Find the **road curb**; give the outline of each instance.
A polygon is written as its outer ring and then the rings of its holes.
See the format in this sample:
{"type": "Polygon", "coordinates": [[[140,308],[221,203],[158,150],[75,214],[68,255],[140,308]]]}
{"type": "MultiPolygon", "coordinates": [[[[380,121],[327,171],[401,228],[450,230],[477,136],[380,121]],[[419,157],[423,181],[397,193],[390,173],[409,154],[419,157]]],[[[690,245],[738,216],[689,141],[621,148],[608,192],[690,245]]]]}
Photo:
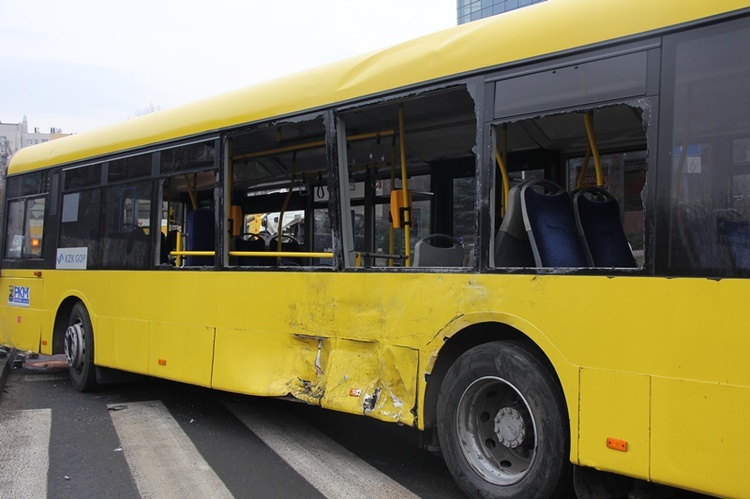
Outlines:
{"type": "Polygon", "coordinates": [[[1,397],[5,382],[8,374],[11,368],[17,353],[16,349],[10,349],[5,357],[0,358],[0,399],[1,397]]]}

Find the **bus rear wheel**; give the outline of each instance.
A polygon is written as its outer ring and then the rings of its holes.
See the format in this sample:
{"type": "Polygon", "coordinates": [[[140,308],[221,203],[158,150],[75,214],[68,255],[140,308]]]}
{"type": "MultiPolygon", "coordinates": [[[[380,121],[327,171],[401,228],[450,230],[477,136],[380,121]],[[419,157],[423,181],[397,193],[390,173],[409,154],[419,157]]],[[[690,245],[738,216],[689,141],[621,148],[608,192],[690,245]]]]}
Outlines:
{"type": "Polygon", "coordinates": [[[438,431],[442,453],[454,478],[466,494],[472,497],[514,498],[543,497],[564,497],[572,491],[572,466],[569,460],[569,424],[561,390],[554,376],[534,351],[520,343],[508,341],[488,343],[468,350],[449,369],[439,395],[438,406],[438,431]]]}
{"type": "Polygon", "coordinates": [[[70,380],[73,387],[82,392],[93,390],[96,386],[96,375],[94,361],[94,354],[93,331],[90,318],[85,306],[81,302],[74,304],[69,318],[64,340],[64,349],[68,366],[70,380]]]}

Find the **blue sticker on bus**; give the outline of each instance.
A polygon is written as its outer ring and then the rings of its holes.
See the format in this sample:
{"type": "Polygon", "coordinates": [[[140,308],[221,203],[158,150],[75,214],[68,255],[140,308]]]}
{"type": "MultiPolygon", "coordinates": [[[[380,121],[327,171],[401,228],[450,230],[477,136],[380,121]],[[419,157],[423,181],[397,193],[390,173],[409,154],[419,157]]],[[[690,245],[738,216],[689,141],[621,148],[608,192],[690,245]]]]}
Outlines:
{"type": "Polygon", "coordinates": [[[26,307],[30,307],[30,288],[27,286],[13,286],[9,286],[8,304],[11,306],[26,307]]]}

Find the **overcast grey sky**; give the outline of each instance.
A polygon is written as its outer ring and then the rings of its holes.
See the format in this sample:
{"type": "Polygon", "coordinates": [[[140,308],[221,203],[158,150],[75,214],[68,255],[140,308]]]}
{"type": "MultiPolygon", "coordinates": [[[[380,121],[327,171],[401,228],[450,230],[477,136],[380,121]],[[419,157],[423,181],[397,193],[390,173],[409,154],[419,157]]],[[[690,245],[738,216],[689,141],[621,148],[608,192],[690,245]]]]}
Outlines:
{"type": "Polygon", "coordinates": [[[31,127],[47,132],[51,126],[76,133],[134,117],[150,105],[164,109],[403,41],[456,25],[456,0],[130,0],[126,2],[101,0],[0,0],[0,122],[20,122],[25,114],[31,127]]]}

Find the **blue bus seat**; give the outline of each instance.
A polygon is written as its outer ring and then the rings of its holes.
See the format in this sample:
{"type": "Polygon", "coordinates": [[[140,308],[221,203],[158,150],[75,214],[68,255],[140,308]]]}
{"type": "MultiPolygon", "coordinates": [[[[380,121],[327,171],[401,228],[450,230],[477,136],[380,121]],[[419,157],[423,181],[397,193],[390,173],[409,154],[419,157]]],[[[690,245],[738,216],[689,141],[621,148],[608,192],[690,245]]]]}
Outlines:
{"type": "Polygon", "coordinates": [[[521,202],[521,189],[526,182],[512,186],[509,191],[508,202],[505,215],[498,230],[494,244],[495,267],[531,267],[535,266],[534,256],[524,223],[521,202]]]}
{"type": "Polygon", "coordinates": [[[418,267],[461,267],[464,265],[465,255],[463,244],[457,239],[451,236],[443,234],[433,234],[420,239],[415,245],[413,266],[418,267]],[[447,247],[442,247],[429,244],[434,240],[441,240],[451,245],[447,247]]]}
{"type": "Polygon", "coordinates": [[[589,267],[591,260],[584,240],[578,229],[575,218],[572,199],[568,193],[555,183],[547,180],[534,180],[522,186],[521,195],[524,223],[529,236],[535,261],[538,267],[589,267]]]}
{"type": "Polygon", "coordinates": [[[574,193],[573,200],[576,222],[586,242],[590,253],[593,266],[598,267],[618,267],[633,268],[637,266],[621,222],[619,204],[613,195],[600,187],[587,187],[578,190],[574,193]]]}
{"type": "MultiPolygon", "coordinates": [[[[199,208],[190,212],[187,218],[186,227],[187,236],[186,243],[186,251],[215,251],[215,231],[216,223],[213,209],[209,208],[199,208]]],[[[210,266],[214,265],[215,258],[206,256],[186,256],[186,266],[210,266]]]]}

